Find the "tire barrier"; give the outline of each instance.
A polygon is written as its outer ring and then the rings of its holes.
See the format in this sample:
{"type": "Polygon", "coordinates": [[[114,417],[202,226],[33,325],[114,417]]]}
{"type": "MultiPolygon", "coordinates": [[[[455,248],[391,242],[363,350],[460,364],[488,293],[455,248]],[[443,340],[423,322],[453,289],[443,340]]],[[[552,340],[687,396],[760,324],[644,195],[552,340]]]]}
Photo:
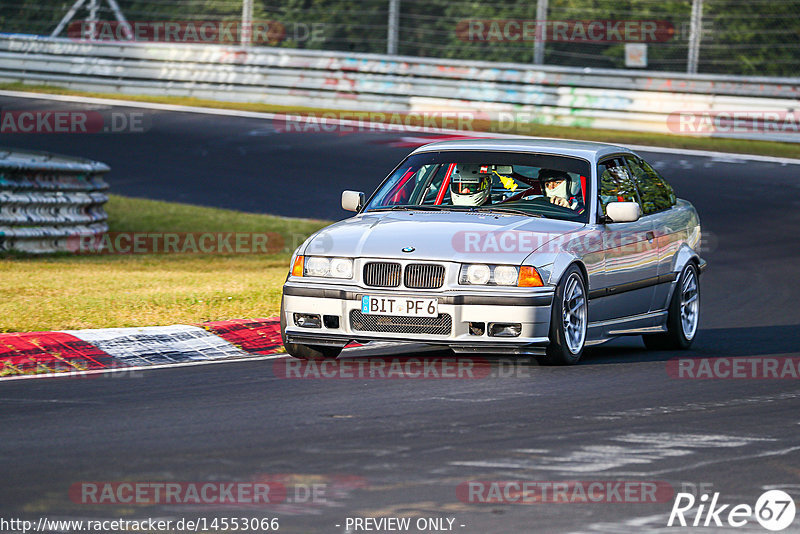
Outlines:
{"type": "Polygon", "coordinates": [[[109,187],[103,176],[111,169],[103,163],[40,152],[22,151],[0,149],[0,252],[16,251],[30,253],[50,253],[68,250],[68,240],[80,235],[88,235],[100,238],[108,230],[107,215],[103,207],[108,199],[106,192],[109,187]]]}
{"type": "Polygon", "coordinates": [[[82,41],[0,33],[0,80],[53,84],[78,89],[112,93],[188,96],[215,100],[368,111],[426,112],[469,111],[498,122],[532,122],[541,124],[668,133],[696,133],[680,127],[694,128],[703,116],[684,122],[675,113],[708,114],[721,125],[707,135],[796,141],[799,133],[780,129],[789,113],[793,125],[800,102],[800,78],[780,78],[704,75],[460,61],[455,65],[449,60],[262,47],[247,48],[201,44],[82,41]],[[755,112],[769,114],[755,119],[757,131],[732,131],[730,114],[755,112]]]}

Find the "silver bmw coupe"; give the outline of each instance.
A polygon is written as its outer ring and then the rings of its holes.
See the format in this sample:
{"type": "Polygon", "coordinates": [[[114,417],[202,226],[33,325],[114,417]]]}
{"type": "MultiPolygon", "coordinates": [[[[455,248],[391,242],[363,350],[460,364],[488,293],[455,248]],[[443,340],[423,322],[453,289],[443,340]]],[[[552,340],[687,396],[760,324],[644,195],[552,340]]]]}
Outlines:
{"type": "Polygon", "coordinates": [[[336,358],[348,342],[397,341],[440,345],[461,353],[533,355],[545,364],[574,364],[580,360],[585,346],[601,343],[617,336],[642,335],[647,347],[657,349],[687,349],[697,333],[700,307],[700,274],[707,264],[699,256],[700,226],[698,214],[688,201],[676,198],[673,189],[653,167],[628,148],[606,144],[558,139],[444,141],[420,147],[403,160],[368,198],[361,192],[343,191],[342,207],[357,214],[312,234],[294,253],[281,300],[281,335],[288,354],[303,359],[336,358]]]}

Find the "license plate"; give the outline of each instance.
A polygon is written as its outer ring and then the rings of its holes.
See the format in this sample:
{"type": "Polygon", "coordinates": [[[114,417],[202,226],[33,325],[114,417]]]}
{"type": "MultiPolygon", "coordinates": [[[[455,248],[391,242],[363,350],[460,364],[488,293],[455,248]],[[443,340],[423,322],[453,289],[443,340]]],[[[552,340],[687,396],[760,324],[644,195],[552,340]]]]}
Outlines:
{"type": "Polygon", "coordinates": [[[363,295],[361,302],[361,310],[363,314],[382,315],[412,316],[427,317],[438,317],[438,299],[405,297],[394,297],[372,296],[363,295]]]}

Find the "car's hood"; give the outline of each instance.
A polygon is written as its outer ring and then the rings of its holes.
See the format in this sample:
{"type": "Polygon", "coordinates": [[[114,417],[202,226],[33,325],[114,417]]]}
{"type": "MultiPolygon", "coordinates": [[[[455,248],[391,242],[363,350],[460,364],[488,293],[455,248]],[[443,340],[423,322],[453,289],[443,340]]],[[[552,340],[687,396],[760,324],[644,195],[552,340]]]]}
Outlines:
{"type": "Polygon", "coordinates": [[[493,214],[474,212],[390,212],[368,213],[338,222],[320,231],[308,241],[304,254],[352,257],[389,258],[519,264],[533,251],[545,243],[568,232],[584,227],[579,223],[519,215],[493,214]],[[411,253],[402,251],[413,247],[411,253]]]}

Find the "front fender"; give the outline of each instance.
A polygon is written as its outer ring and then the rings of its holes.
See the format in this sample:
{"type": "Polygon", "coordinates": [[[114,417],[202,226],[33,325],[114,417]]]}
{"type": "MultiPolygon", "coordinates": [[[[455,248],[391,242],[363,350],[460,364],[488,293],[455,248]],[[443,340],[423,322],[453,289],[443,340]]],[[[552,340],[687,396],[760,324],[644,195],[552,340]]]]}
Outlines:
{"type": "Polygon", "coordinates": [[[550,241],[532,253],[525,259],[524,264],[536,267],[542,277],[543,282],[555,286],[571,264],[577,264],[586,275],[602,268],[603,246],[602,235],[593,227],[584,227],[578,231],[570,233],[550,241]]]}
{"type": "Polygon", "coordinates": [[[562,251],[563,252],[543,253],[536,253],[532,254],[525,260],[524,264],[534,266],[539,273],[544,283],[553,286],[557,285],[562,276],[569,266],[574,263],[578,264],[585,273],[586,269],[581,259],[578,255],[562,251]]]}

